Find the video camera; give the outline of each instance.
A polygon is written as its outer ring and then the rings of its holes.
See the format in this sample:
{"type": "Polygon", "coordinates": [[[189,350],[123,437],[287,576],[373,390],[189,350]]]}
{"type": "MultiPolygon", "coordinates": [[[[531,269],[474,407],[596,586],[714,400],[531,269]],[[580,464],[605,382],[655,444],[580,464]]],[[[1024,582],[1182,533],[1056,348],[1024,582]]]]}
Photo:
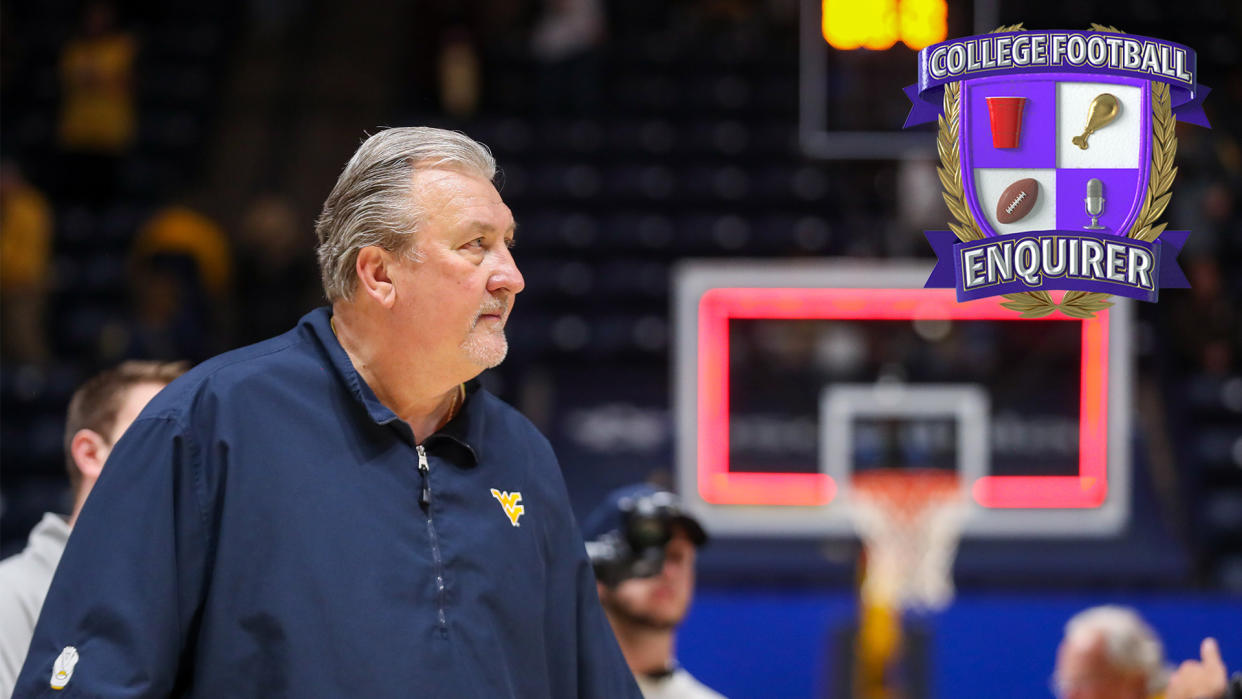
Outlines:
{"type": "Polygon", "coordinates": [[[651,577],[659,574],[663,568],[666,546],[672,538],[674,525],[683,526],[696,547],[706,540],[704,532],[695,520],[681,510],[675,495],[667,491],[653,490],[620,497],[615,502],[614,510],[611,519],[619,524],[585,544],[598,581],[610,587],[629,579],[651,577]]]}

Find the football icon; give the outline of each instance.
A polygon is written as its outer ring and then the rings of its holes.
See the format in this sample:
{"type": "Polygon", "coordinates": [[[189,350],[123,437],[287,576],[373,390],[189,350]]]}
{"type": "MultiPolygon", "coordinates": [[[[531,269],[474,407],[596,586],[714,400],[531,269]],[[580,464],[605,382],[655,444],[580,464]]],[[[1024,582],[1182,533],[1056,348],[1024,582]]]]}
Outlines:
{"type": "Polygon", "coordinates": [[[996,210],[996,218],[999,223],[1006,224],[1017,222],[1029,214],[1037,201],[1039,192],[1039,182],[1032,178],[1025,178],[1016,181],[1009,185],[1002,193],[997,203],[996,210]]]}

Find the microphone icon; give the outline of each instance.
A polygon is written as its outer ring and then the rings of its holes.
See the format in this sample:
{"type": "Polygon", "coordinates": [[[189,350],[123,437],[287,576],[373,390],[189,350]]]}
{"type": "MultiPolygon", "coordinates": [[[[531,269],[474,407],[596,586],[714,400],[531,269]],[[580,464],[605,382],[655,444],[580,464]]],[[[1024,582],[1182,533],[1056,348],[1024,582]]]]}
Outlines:
{"type": "Polygon", "coordinates": [[[1086,207],[1086,213],[1091,216],[1091,224],[1083,227],[1086,229],[1104,229],[1105,227],[1098,224],[1098,218],[1102,212],[1105,201],[1102,191],[1102,183],[1100,179],[1096,178],[1092,178],[1087,183],[1087,194],[1084,200],[1086,207]]]}

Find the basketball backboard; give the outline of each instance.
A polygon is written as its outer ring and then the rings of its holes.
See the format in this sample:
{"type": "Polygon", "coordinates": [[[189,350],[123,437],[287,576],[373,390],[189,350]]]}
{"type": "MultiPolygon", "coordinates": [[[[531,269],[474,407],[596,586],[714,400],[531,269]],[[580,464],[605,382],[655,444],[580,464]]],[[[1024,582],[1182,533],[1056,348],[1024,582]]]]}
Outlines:
{"type": "Polygon", "coordinates": [[[846,537],[854,532],[846,505],[853,473],[873,468],[912,467],[956,470],[971,508],[964,527],[966,537],[1074,537],[1111,535],[1129,520],[1131,307],[1124,299],[1089,321],[1057,315],[1028,320],[1001,306],[999,297],[958,304],[952,290],[921,288],[932,266],[925,262],[764,262],[685,262],[675,274],[675,397],[678,486],[686,503],[714,533],[727,536],[846,537]]]}

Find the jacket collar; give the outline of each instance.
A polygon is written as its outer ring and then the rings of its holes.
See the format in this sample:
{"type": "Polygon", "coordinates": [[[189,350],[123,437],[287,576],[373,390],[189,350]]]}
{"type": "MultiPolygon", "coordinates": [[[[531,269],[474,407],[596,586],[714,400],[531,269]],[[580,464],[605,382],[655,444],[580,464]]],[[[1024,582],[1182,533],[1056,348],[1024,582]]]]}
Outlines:
{"type": "MultiPolygon", "coordinates": [[[[334,372],[373,422],[395,429],[405,441],[414,445],[414,436],[410,427],[378,399],[369,385],[363,380],[336,336],[331,326],[331,307],[321,307],[305,315],[299,324],[312,334],[326,353],[334,372]]],[[[452,420],[426,439],[424,444],[428,449],[445,450],[445,456],[460,465],[470,467],[479,464],[484,426],[490,396],[483,390],[475,378],[466,383],[466,396],[461,408],[452,420]]]]}

